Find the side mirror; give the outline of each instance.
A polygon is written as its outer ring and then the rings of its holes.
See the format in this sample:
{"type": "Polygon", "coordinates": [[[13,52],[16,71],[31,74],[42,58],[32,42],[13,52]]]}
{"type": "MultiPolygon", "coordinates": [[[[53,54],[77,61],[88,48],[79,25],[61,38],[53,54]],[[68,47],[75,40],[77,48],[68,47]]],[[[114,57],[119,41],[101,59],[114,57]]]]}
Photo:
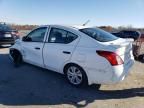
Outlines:
{"type": "Polygon", "coordinates": [[[26,40],[26,36],[24,36],[23,38],[22,36],[22,41],[25,41],[26,40]]]}
{"type": "Polygon", "coordinates": [[[30,37],[26,36],[25,35],[22,39],[22,41],[27,42],[33,41],[32,40],[30,37]]]}

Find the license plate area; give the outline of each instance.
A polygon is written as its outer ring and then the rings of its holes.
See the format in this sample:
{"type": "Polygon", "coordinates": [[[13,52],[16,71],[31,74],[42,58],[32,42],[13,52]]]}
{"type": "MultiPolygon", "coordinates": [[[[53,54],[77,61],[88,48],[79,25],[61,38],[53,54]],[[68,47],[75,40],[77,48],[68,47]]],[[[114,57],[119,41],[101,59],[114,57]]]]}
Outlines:
{"type": "Polygon", "coordinates": [[[12,35],[10,34],[5,34],[4,37],[12,37],[12,35]]]}

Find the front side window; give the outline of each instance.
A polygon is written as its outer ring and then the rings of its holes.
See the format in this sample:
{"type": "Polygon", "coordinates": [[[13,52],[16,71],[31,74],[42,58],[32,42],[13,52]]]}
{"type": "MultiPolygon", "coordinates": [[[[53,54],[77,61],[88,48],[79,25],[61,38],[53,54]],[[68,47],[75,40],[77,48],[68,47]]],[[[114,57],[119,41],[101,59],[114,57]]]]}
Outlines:
{"type": "Polygon", "coordinates": [[[27,38],[32,42],[43,42],[44,41],[44,37],[47,29],[47,27],[41,27],[43,28],[39,28],[33,31],[29,34],[28,34],[27,38]]]}
{"type": "Polygon", "coordinates": [[[119,38],[109,33],[97,28],[84,28],[86,29],[82,29],[78,30],[89,36],[98,41],[103,42],[107,42],[112,41],[117,39],[119,38]]]}
{"type": "Polygon", "coordinates": [[[74,33],[71,33],[62,29],[54,28],[52,28],[49,36],[48,42],[51,43],[59,43],[66,44],[70,43],[75,40],[78,36],[73,34],[74,33]]]}

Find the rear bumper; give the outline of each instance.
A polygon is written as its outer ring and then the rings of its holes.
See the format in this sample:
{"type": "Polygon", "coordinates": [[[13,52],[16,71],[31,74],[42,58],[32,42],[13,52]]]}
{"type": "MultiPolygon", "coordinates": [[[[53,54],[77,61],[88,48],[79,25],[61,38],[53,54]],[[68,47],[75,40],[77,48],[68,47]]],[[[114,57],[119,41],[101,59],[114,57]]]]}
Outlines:
{"type": "Polygon", "coordinates": [[[110,82],[114,84],[124,80],[128,75],[130,71],[130,70],[132,67],[134,63],[134,61],[132,58],[127,64],[123,65],[117,66],[113,68],[114,72],[113,76],[111,80],[113,82],[110,82]]]}
{"type": "Polygon", "coordinates": [[[0,45],[10,44],[14,44],[15,42],[15,40],[13,39],[0,39],[0,45]]]}
{"type": "Polygon", "coordinates": [[[127,63],[129,64],[119,65],[117,66],[113,66],[110,68],[105,69],[101,71],[99,70],[100,71],[96,70],[88,70],[88,79],[89,85],[96,84],[115,84],[120,82],[124,80],[128,75],[132,66],[133,66],[134,62],[134,60],[132,59],[127,63]]]}

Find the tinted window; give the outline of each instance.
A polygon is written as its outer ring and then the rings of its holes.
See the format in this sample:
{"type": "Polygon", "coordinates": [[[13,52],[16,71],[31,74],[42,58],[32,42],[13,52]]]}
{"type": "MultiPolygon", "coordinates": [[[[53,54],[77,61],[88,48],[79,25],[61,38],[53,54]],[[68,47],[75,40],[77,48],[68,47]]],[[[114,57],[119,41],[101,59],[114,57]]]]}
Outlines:
{"type": "Polygon", "coordinates": [[[80,29],[80,31],[91,37],[96,40],[102,42],[107,42],[112,41],[117,39],[119,38],[109,33],[97,28],[86,28],[84,29],[80,29]]]}
{"type": "Polygon", "coordinates": [[[0,31],[8,31],[12,30],[10,27],[4,24],[0,24],[0,31]]]}
{"type": "Polygon", "coordinates": [[[66,40],[66,43],[70,43],[75,40],[78,36],[72,33],[68,32],[66,40]]]}
{"type": "Polygon", "coordinates": [[[43,28],[39,28],[33,31],[29,34],[28,34],[27,38],[28,36],[29,40],[31,40],[33,42],[43,42],[44,38],[47,28],[48,27],[41,27],[43,28]]]}
{"type": "Polygon", "coordinates": [[[74,34],[64,30],[55,28],[52,28],[50,34],[48,42],[51,43],[61,43],[66,44],[70,43],[75,40],[78,36],[74,35],[74,34]]]}

